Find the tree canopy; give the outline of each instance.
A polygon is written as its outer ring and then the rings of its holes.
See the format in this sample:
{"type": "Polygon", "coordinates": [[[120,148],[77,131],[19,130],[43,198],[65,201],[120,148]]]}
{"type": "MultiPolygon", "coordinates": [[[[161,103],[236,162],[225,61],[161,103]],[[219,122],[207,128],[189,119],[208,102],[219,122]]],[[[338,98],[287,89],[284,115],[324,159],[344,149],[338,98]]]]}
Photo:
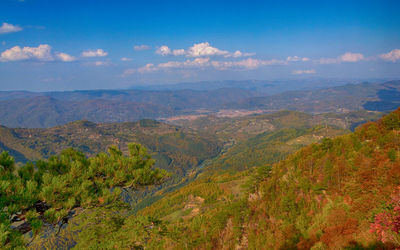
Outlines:
{"type": "Polygon", "coordinates": [[[138,144],[128,144],[129,150],[129,156],[124,155],[116,146],[110,146],[107,153],[101,153],[94,157],[87,158],[83,153],[71,148],[64,150],[61,154],[53,156],[46,160],[42,160],[17,167],[13,158],[5,151],[0,154],[0,247],[8,247],[12,248],[22,244],[21,235],[32,230],[33,234],[37,233],[44,223],[57,223],[61,221],[66,222],[70,212],[77,208],[86,208],[104,206],[118,200],[123,188],[134,188],[161,183],[168,175],[165,170],[153,168],[154,161],[145,148],[138,144]]]}

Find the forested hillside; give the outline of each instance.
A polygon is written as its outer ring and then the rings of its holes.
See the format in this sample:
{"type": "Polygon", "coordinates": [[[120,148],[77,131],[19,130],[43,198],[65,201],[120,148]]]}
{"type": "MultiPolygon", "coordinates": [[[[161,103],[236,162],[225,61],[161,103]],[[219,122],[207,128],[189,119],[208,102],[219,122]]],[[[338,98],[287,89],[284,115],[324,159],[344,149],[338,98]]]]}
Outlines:
{"type": "MultiPolygon", "coordinates": [[[[101,146],[113,142],[108,139],[118,134],[131,136],[118,140],[123,151],[111,146],[108,155],[103,153],[86,159],[83,154],[71,149],[34,164],[16,165],[6,153],[2,153],[2,186],[4,210],[2,245],[13,247],[22,244],[34,249],[49,248],[118,248],[127,249],[136,247],[178,249],[196,248],[255,249],[263,248],[284,249],[324,249],[380,247],[392,248],[400,244],[397,226],[400,177],[400,109],[377,121],[366,123],[350,134],[346,129],[366,115],[373,117],[377,113],[352,113],[343,118],[339,115],[327,114],[311,116],[303,113],[285,111],[274,114],[214,121],[215,128],[199,126],[195,131],[148,120],[135,123],[117,124],[97,124],[81,121],[50,129],[3,129],[16,138],[34,138],[26,148],[32,149],[33,141],[44,147],[47,141],[57,141],[53,152],[70,145],[65,142],[67,137],[76,143],[92,142],[96,134],[104,139],[89,147],[101,151],[101,146]],[[163,185],[151,192],[142,192],[142,186],[168,181],[177,171],[171,168],[169,174],[151,167],[154,163],[149,154],[136,144],[129,147],[121,146],[126,141],[139,139],[151,146],[158,145],[158,151],[149,150],[155,157],[165,151],[160,150],[162,142],[173,145],[188,155],[204,153],[204,163],[189,173],[182,173],[186,180],[176,185],[163,185]],[[208,156],[214,151],[191,151],[193,139],[221,150],[221,143],[225,143],[224,150],[213,159],[208,156]],[[146,171],[130,175],[122,171],[135,171],[138,157],[143,160],[146,171]],[[142,193],[144,198],[130,204],[124,202],[134,192],[142,193]],[[86,185],[94,185],[87,194],[78,190],[86,185]],[[149,144],[153,135],[157,143],[149,144]],[[124,187],[119,191],[112,191],[117,186],[124,187]],[[72,177],[81,176],[75,184],[72,177]],[[77,140],[84,134],[88,135],[81,141],[77,140]],[[166,141],[158,139],[167,134],[166,141]],[[213,141],[208,135],[216,134],[213,141]],[[264,126],[256,126],[260,121],[264,126]]],[[[203,119],[200,123],[211,122],[203,119]]]]}
{"type": "Polygon", "coordinates": [[[138,122],[102,124],[98,124],[86,121],[76,121],[64,125],[46,129],[28,129],[20,128],[12,129],[4,127],[0,127],[0,149],[8,150],[15,157],[17,161],[34,161],[43,158],[48,158],[53,155],[61,153],[63,149],[71,147],[83,152],[90,156],[94,156],[100,152],[105,152],[110,145],[117,145],[124,153],[128,152],[127,143],[132,142],[143,144],[157,161],[155,166],[175,172],[183,173],[191,168],[196,166],[206,159],[216,156],[222,148],[222,143],[216,138],[209,136],[200,136],[194,131],[163,123],[151,120],[142,120],[138,122]]]}
{"type": "Polygon", "coordinates": [[[251,170],[234,174],[216,174],[204,176],[188,186],[179,190],[140,212],[140,216],[154,214],[168,222],[171,232],[180,232],[180,238],[164,237],[165,246],[181,247],[258,249],[262,248],[281,249],[336,249],[348,247],[352,249],[373,248],[389,248],[399,247],[399,225],[400,145],[400,109],[374,123],[368,123],[359,128],[353,133],[332,139],[325,139],[319,144],[313,144],[304,148],[277,164],[260,166],[251,170]]]}
{"type": "MultiPolygon", "coordinates": [[[[183,248],[224,248],[255,249],[264,248],[335,249],[348,247],[352,249],[393,247],[398,246],[399,233],[397,221],[399,217],[398,210],[398,188],[400,184],[400,161],[399,157],[400,135],[400,109],[374,123],[365,124],[353,133],[332,139],[324,139],[322,143],[307,146],[285,160],[271,166],[266,165],[243,172],[234,173],[204,173],[194,182],[168,195],[152,205],[129,217],[123,226],[95,231],[103,236],[96,244],[109,246],[128,247],[133,245],[124,239],[135,234],[130,228],[128,222],[150,215],[160,219],[158,226],[147,232],[151,235],[146,243],[148,247],[183,248]]],[[[77,236],[78,246],[86,246],[93,242],[94,236],[77,236]]],[[[107,221],[97,221],[97,228],[105,228],[107,221]]],[[[63,236],[72,235],[65,231],[63,236]]]]}

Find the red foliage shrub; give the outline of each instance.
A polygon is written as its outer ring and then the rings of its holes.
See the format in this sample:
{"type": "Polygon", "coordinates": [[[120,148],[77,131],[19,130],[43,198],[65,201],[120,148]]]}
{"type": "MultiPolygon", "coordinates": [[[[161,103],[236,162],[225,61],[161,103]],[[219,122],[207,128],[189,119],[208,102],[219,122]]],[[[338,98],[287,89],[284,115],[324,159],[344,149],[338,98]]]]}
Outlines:
{"type": "Polygon", "coordinates": [[[376,214],[374,222],[370,226],[370,231],[377,234],[379,240],[384,243],[391,243],[400,246],[400,185],[392,196],[392,201],[388,204],[390,209],[386,211],[376,214]]]}

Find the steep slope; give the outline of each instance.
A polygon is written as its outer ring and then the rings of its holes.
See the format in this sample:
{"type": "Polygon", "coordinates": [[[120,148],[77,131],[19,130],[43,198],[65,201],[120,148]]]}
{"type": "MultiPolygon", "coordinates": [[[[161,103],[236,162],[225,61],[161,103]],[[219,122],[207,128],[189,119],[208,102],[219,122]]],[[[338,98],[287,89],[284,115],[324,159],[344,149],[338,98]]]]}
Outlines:
{"type": "MultiPolygon", "coordinates": [[[[319,144],[313,144],[302,149],[285,160],[270,167],[266,166],[254,170],[231,175],[206,175],[190,185],[179,190],[139,212],[140,215],[156,215],[169,223],[170,232],[179,232],[178,240],[172,237],[164,237],[165,244],[178,249],[182,247],[211,248],[229,248],[258,249],[262,248],[281,249],[337,249],[347,247],[359,249],[366,247],[383,247],[377,235],[370,229],[375,215],[390,209],[391,195],[398,190],[400,183],[400,109],[374,123],[368,123],[359,128],[353,133],[332,139],[325,139],[319,144]],[[247,187],[242,185],[247,181],[247,187]]],[[[393,248],[396,242],[385,242],[387,248],[393,248]]]]}
{"type": "MultiPolygon", "coordinates": [[[[393,210],[391,195],[399,191],[400,179],[400,108],[377,122],[368,123],[359,128],[355,132],[332,139],[326,138],[320,143],[307,146],[285,160],[271,166],[266,165],[235,173],[218,173],[205,171],[193,182],[167,195],[151,205],[130,216],[117,218],[103,209],[88,211],[74,218],[73,226],[61,231],[60,235],[36,241],[32,246],[43,247],[65,246],[70,241],[78,248],[95,247],[131,248],[138,244],[151,248],[182,249],[312,249],[378,249],[382,248],[393,249],[397,243],[392,241],[381,242],[374,228],[381,222],[374,219],[393,210]],[[147,230],[140,230],[136,223],[141,223],[147,230]]],[[[391,227],[383,229],[396,233],[391,227]]]]}
{"type": "Polygon", "coordinates": [[[244,170],[265,164],[272,164],[284,159],[290,154],[303,147],[312,143],[318,142],[325,138],[333,137],[347,133],[347,130],[329,126],[318,125],[313,127],[309,126],[289,126],[285,128],[277,129],[272,132],[265,132],[241,141],[234,145],[228,150],[221,155],[206,168],[209,170],[213,169],[218,171],[222,169],[232,171],[244,170]]]}
{"type": "Polygon", "coordinates": [[[262,182],[257,185],[248,204],[251,209],[251,215],[246,225],[246,235],[253,246],[260,246],[266,244],[271,247],[289,247],[308,248],[314,246],[323,246],[333,249],[341,248],[351,245],[359,245],[364,246],[376,244],[377,239],[370,231],[370,221],[377,212],[384,210],[385,206],[390,200],[390,195],[395,191],[400,183],[400,161],[399,157],[400,135],[400,109],[394,112],[375,123],[369,123],[357,129],[355,133],[333,139],[325,139],[322,144],[306,147],[279,164],[275,165],[262,182]]]}

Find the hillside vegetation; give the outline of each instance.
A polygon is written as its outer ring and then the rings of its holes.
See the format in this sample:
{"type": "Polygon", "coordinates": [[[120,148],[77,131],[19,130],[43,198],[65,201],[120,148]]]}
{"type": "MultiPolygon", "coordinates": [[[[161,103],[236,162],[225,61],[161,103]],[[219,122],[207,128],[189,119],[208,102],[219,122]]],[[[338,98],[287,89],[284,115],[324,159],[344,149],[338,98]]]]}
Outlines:
{"type": "Polygon", "coordinates": [[[88,158],[83,154],[72,149],[65,150],[60,155],[54,156],[45,161],[38,161],[34,164],[28,163],[22,166],[16,167],[13,158],[6,152],[0,153],[0,247],[8,249],[20,248],[26,245],[21,235],[34,237],[41,231],[42,227],[58,227],[59,231],[78,211],[98,207],[121,206],[120,195],[126,189],[137,188],[162,182],[167,176],[167,171],[153,168],[154,160],[148,155],[147,150],[138,144],[129,144],[129,155],[126,156],[114,146],[109,148],[107,153],[101,153],[94,157],[88,158]]]}
{"type": "Polygon", "coordinates": [[[57,236],[53,235],[35,242],[31,247],[62,245],[71,242],[77,249],[103,247],[129,249],[140,243],[147,248],[188,249],[266,249],[333,249],[394,248],[399,245],[399,228],[396,221],[400,221],[399,205],[400,167],[400,109],[375,122],[370,122],[358,128],[355,132],[331,139],[326,137],[322,142],[304,147],[281,162],[271,165],[263,164],[244,171],[204,171],[191,183],[167,194],[151,205],[133,214],[126,210],[119,210],[119,216],[111,216],[110,212],[101,208],[91,210],[74,217],[75,226],[69,226],[57,236]],[[150,225],[147,230],[140,231],[136,223],[143,225],[150,225]],[[150,216],[153,222],[148,221],[150,216]]]}
{"type": "Polygon", "coordinates": [[[171,194],[139,212],[140,216],[149,215],[157,216],[167,223],[167,229],[172,233],[162,237],[165,248],[240,248],[258,249],[262,248],[283,249],[297,248],[302,249],[324,249],[381,247],[394,248],[398,243],[399,231],[391,218],[400,219],[400,214],[393,209],[400,205],[392,200],[398,193],[400,182],[400,109],[375,122],[363,125],[353,133],[332,139],[324,139],[322,143],[308,146],[273,166],[265,166],[235,174],[221,174],[205,175],[189,185],[171,194]],[[392,215],[387,221],[378,220],[382,214],[392,215]],[[387,235],[382,240],[381,235],[387,235]],[[375,230],[377,224],[380,229],[375,230]]]}
{"type": "MultiPolygon", "coordinates": [[[[398,245],[398,231],[392,221],[396,221],[400,181],[400,109],[375,122],[368,122],[349,134],[347,128],[364,116],[359,113],[350,113],[345,117],[334,114],[309,115],[296,112],[285,111],[267,115],[218,120],[215,127],[193,130],[147,120],[135,123],[111,124],[97,124],[81,121],[49,129],[14,129],[2,128],[2,133],[10,138],[6,146],[10,149],[20,144],[40,156],[39,146],[53,150],[48,161],[15,165],[8,154],[2,153],[2,185],[4,213],[2,223],[4,244],[8,247],[24,245],[34,249],[51,248],[67,248],[86,249],[90,248],[123,249],[143,247],[153,249],[212,249],[258,249],[262,248],[285,249],[321,249],[394,247],[398,245]],[[202,164],[188,172],[177,174],[180,170],[173,170],[167,180],[166,173],[155,169],[150,154],[155,158],[164,153],[169,155],[183,150],[185,156],[204,156],[202,164]],[[58,151],[72,142],[87,146],[79,149],[93,150],[93,157],[87,159],[76,150],[58,151]],[[144,175],[130,175],[123,172],[136,167],[137,157],[144,160],[147,171],[144,175]],[[149,155],[138,146],[125,147],[120,144],[128,140],[139,142],[138,138],[152,147],[149,155]],[[119,143],[121,150],[116,147],[109,148],[109,155],[94,151],[111,142],[119,143]],[[216,154],[199,147],[196,141],[215,146],[216,154]],[[150,191],[142,185],[166,183],[150,191]],[[266,130],[257,126],[257,122],[273,125],[266,130]],[[133,206],[126,203],[132,194],[136,196],[133,206]],[[93,181],[96,189],[86,188],[93,181]],[[170,183],[173,176],[182,180],[170,183]],[[77,180],[73,182],[73,176],[83,176],[77,180]],[[103,168],[104,174],[95,174],[103,168]],[[131,158],[123,156],[123,152],[129,154],[131,158]],[[84,187],[89,193],[80,192],[84,187]],[[112,138],[119,134],[118,141],[112,138]],[[51,140],[58,143],[51,146],[51,140]]],[[[374,117],[376,113],[365,114],[374,117]]],[[[188,162],[182,161],[184,167],[188,162]]]]}
{"type": "Polygon", "coordinates": [[[90,156],[94,156],[100,152],[105,152],[110,145],[117,145],[124,153],[128,153],[127,143],[132,142],[140,143],[150,150],[150,152],[157,161],[156,166],[181,175],[190,169],[196,166],[206,159],[216,156],[222,147],[222,143],[215,138],[208,136],[199,136],[196,132],[152,120],[142,120],[138,122],[123,123],[97,124],[86,121],[77,121],[69,123],[65,125],[46,129],[25,129],[21,128],[11,129],[4,127],[0,127],[0,149],[8,150],[18,161],[34,161],[43,158],[48,158],[53,155],[61,153],[65,149],[71,147],[83,152],[90,156]]]}

